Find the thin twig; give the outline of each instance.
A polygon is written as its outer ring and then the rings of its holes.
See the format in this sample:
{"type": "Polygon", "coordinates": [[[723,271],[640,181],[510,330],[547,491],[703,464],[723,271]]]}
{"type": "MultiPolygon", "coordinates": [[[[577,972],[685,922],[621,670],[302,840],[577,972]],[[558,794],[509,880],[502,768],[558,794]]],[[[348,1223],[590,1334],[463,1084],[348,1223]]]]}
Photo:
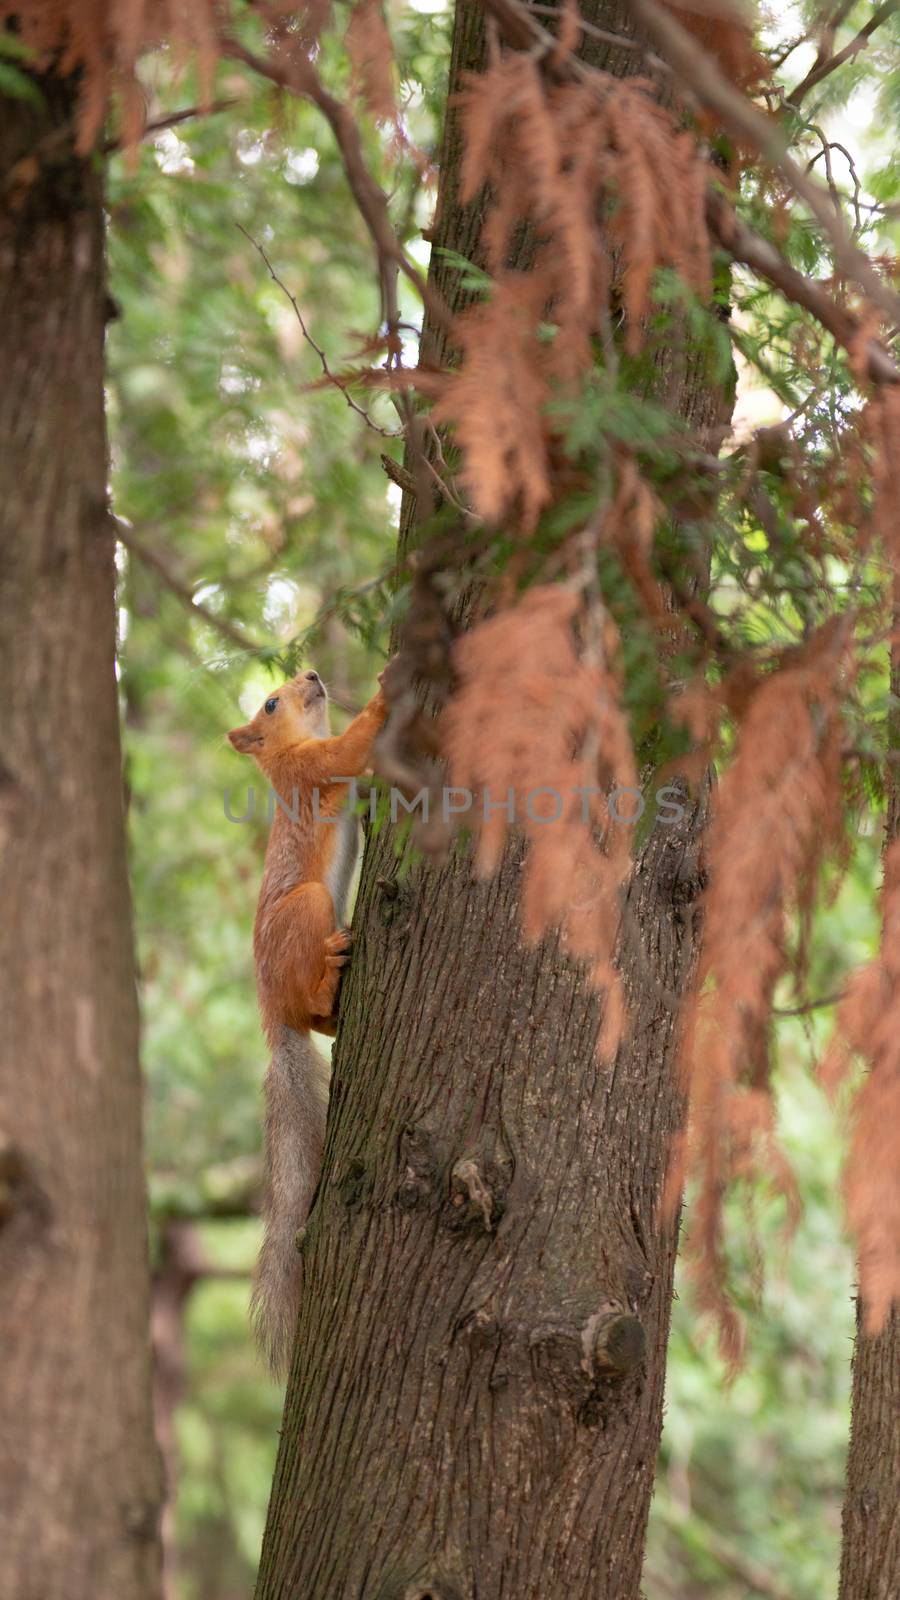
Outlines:
{"type": "Polygon", "coordinates": [[[835,993],[816,998],[796,1007],[785,1008],[773,1007],[773,1015],[786,1018],[802,1016],[814,1010],[829,1007],[839,1003],[843,997],[842,990],[835,993]]]}
{"type": "MultiPolygon", "coordinates": [[[[816,57],[813,65],[814,69],[833,58],[834,44],[837,31],[855,4],[855,0],[841,0],[841,3],[833,13],[824,19],[818,33],[818,44],[816,57]]],[[[788,51],[785,55],[772,63],[774,67],[782,65],[792,51],[788,51]]],[[[810,42],[810,31],[800,37],[799,43],[810,42]]]]}
{"type": "Polygon", "coordinates": [[[425,427],[432,439],[436,461],[443,472],[443,477],[426,455],[426,464],[437,484],[442,497],[460,513],[466,521],[472,524],[478,523],[479,519],[462,501],[454,479],[444,455],[440,433],[431,421],[426,421],[425,427]]]}
{"type": "Polygon", "coordinates": [[[381,287],[383,319],[389,339],[398,343],[399,312],[397,282],[399,272],[403,273],[416,288],[433,319],[447,332],[452,327],[452,318],[442,299],[407,257],[391,223],[386,195],[369,172],[364,156],[359,128],[349,109],[326,89],[308,56],[296,50],[290,57],[269,58],[258,55],[231,36],[223,36],[221,43],[223,54],[246,65],[263,77],[315,104],[327,120],[335,137],[348,183],[375,249],[381,287]]]}
{"type": "MultiPolygon", "coordinates": [[[[73,120],[53,129],[35,144],[27,157],[15,162],[0,178],[0,196],[20,186],[27,186],[33,181],[34,163],[41,167],[66,160],[75,137],[76,127],[73,120]]],[[[219,112],[239,102],[235,97],[214,102],[209,107],[193,106],[147,124],[141,132],[140,140],[197,116],[219,112]]],[[[99,148],[101,154],[108,155],[124,148],[121,139],[112,139],[104,142],[99,148]]]]}
{"type": "Polygon", "coordinates": [[[349,407],[360,416],[372,431],[387,439],[399,437],[397,430],[388,430],[375,423],[368,412],[356,402],[350,394],[346,383],[330,368],[324,351],[311,336],[299,307],[296,297],[276,272],[264,247],[237,221],[236,226],[259,253],[273,281],[281,290],[291,305],[304,338],[319,358],[325,378],[342,393],[349,407]]]}
{"type": "MultiPolygon", "coordinates": [[[[578,27],[580,31],[592,38],[624,50],[641,52],[655,69],[667,72],[671,70],[668,63],[649,51],[645,42],[600,27],[579,15],[578,20],[578,27]]],[[[560,20],[560,6],[537,3],[533,0],[525,0],[528,10],[537,15],[560,20]]]]}
{"type": "Polygon", "coordinates": [[[842,209],[842,200],[836,185],[831,157],[831,151],[832,147],[825,134],[817,125],[813,125],[813,131],[821,138],[821,147],[806,165],[805,170],[807,174],[811,173],[819,160],[824,159],[827,186],[836,210],[840,213],[842,209]]]}
{"type": "Polygon", "coordinates": [[[835,149],[846,158],[851,181],[854,187],[854,194],[851,201],[858,231],[862,229],[861,206],[861,193],[862,187],[851,152],[841,142],[828,138],[823,129],[814,123],[810,125],[821,141],[822,148],[813,155],[806,168],[807,172],[811,171],[819,159],[824,157],[830,190],[838,207],[844,198],[837,189],[831,165],[830,152],[835,149]]]}
{"type": "Polygon", "coordinates": [[[808,41],[809,35],[805,33],[796,37],[784,46],[775,54],[768,57],[769,65],[775,70],[783,66],[791,54],[808,41]]]}

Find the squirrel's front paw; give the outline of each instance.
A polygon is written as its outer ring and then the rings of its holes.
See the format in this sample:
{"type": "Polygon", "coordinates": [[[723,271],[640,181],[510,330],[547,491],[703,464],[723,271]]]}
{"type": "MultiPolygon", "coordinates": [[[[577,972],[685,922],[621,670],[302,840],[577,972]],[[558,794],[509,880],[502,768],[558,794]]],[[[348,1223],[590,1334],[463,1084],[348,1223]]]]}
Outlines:
{"type": "Polygon", "coordinates": [[[343,928],[336,931],[325,938],[326,963],[335,966],[344,966],[349,959],[349,954],[352,944],[352,935],[349,929],[343,928]]]}
{"type": "Polygon", "coordinates": [[[377,681],[383,698],[389,692],[392,698],[396,696],[401,686],[398,681],[397,664],[399,660],[399,655],[395,653],[387,662],[377,676],[377,681]]]}

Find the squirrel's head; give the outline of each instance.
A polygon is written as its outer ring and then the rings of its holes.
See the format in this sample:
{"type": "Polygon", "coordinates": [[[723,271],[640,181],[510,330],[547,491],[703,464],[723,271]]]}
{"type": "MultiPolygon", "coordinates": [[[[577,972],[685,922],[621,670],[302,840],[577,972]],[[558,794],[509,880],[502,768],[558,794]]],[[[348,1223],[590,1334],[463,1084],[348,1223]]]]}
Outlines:
{"type": "Polygon", "coordinates": [[[308,670],[299,673],[289,682],[273,692],[265,701],[251,721],[228,732],[228,739],[238,752],[250,754],[260,763],[266,763],[290,747],[307,740],[327,737],[329,733],[328,697],[324,684],[316,671],[308,670]]]}

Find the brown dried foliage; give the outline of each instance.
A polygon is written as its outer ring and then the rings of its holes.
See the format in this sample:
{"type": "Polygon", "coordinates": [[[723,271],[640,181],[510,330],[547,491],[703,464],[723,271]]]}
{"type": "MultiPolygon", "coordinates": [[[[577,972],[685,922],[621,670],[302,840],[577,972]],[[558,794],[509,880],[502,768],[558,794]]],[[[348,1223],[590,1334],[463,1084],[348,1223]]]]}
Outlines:
{"type": "Polygon", "coordinates": [[[870,1334],[880,1332],[894,1302],[900,1300],[900,1165],[897,1158],[897,1133],[900,1126],[900,839],[893,840],[885,855],[882,901],[882,938],[878,956],[852,976],[839,1007],[835,1033],[820,1069],[827,1087],[834,1092],[848,1077],[854,1056],[865,1062],[869,1070],[853,1102],[851,1148],[844,1181],[848,1218],[858,1246],[860,1289],[865,1327],[870,1334]]]}
{"type": "MultiPolygon", "coordinates": [[[[750,687],[743,671],[725,691],[738,722],[737,750],[716,795],[707,844],[708,887],[702,908],[704,939],[695,992],[686,1012],[682,1062],[689,1102],[689,1121],[670,1168],[665,1199],[670,1212],[677,1204],[686,1171],[699,1183],[686,1244],[700,1303],[717,1317],[723,1355],[733,1365],[740,1355],[740,1325],[726,1297],[722,1202],[726,1186],[735,1178],[765,1175],[786,1198],[789,1224],[797,1217],[798,1201],[792,1174],[776,1142],[770,1078],[769,1039],[775,985],[789,968],[788,925],[790,915],[808,916],[828,849],[836,849],[842,833],[841,774],[845,650],[838,630],[828,625],[772,673],[750,687]]],[[[695,687],[689,713],[708,732],[711,706],[695,687]]]]}
{"type": "MultiPolygon", "coordinates": [[[[423,386],[437,400],[434,419],[454,429],[472,502],[489,523],[507,519],[526,537],[560,488],[546,401],[585,371],[611,306],[624,308],[628,349],[640,344],[655,271],[670,265],[701,295],[708,290],[708,246],[703,209],[710,173],[692,135],[676,128],[645,83],[559,78],[531,56],[498,54],[462,94],[466,146],[460,193],[469,202],[488,187],[482,251],[493,280],[490,298],[456,320],[459,366],[450,373],[423,375],[423,386]],[[534,242],[528,270],[512,272],[509,257],[524,227],[534,242]]],[[[713,803],[700,968],[684,1020],[682,1060],[690,1108],[689,1123],[671,1162],[666,1200],[673,1207],[688,1171],[698,1183],[688,1246],[700,1304],[715,1316],[727,1362],[739,1360],[742,1330],[728,1298],[722,1203],[730,1182],[762,1176],[784,1200],[789,1229],[800,1209],[796,1184],[776,1137],[769,1043],[775,987],[788,970],[802,968],[807,929],[824,859],[842,844],[842,705],[850,680],[846,629],[831,623],[762,669],[743,656],[727,657],[725,679],[713,689],[699,673],[676,707],[696,746],[678,768],[698,778],[713,755],[726,715],[737,724],[737,751],[713,803]],[[798,920],[799,948],[790,948],[789,930],[798,920]]],[[[624,783],[633,764],[616,681],[576,651],[571,630],[577,606],[569,593],[540,588],[455,647],[461,686],[442,719],[454,783],[518,798],[543,783],[565,792],[585,782],[624,783]],[[558,718],[560,674],[575,681],[574,722],[558,718]],[[584,752],[589,750],[593,776],[584,776],[584,752]]],[[[553,828],[528,818],[523,924],[532,939],[555,927],[612,999],[601,1049],[617,1039],[624,1021],[612,960],[624,872],[620,838],[593,840],[607,813],[580,824],[571,807],[553,828]],[[593,916],[572,925],[573,884],[594,873],[593,916]]],[[[682,627],[654,569],[654,539],[660,508],[629,451],[617,447],[612,458],[614,488],[593,535],[615,548],[648,617],[671,639],[682,627]]],[[[702,18],[672,7],[735,81],[747,88],[758,79],[760,65],[746,24],[730,9],[702,18]]],[[[821,508],[799,461],[790,462],[797,519],[811,554],[822,559],[827,543],[821,508]]],[[[881,460],[900,459],[900,397],[881,399],[871,418],[881,460]]],[[[483,872],[495,868],[508,831],[505,816],[496,812],[479,824],[478,861],[483,872]]],[[[900,496],[894,477],[881,472],[881,520],[890,522],[897,555],[900,496]]],[[[573,48],[578,23],[567,11],[556,55],[573,48]]],[[[874,1292],[879,1308],[898,1286],[883,1273],[874,1292]]],[[[862,1229],[866,1218],[850,1176],[851,1214],[862,1229]]],[[[716,618],[707,614],[706,645],[718,649],[716,618]]],[[[868,1252],[887,1254],[887,1229],[868,1252]]]]}
{"type": "MultiPolygon", "coordinates": [[[[900,1301],[900,1166],[897,1153],[897,1132],[900,1127],[900,836],[900,777],[895,766],[889,778],[889,840],[884,859],[882,898],[882,929],[879,953],[850,978],[838,1009],[834,1034],[820,1068],[823,1081],[833,1094],[848,1080],[855,1059],[868,1070],[851,1103],[851,1146],[844,1181],[848,1219],[857,1244],[860,1294],[866,1331],[880,1333],[894,1303],[900,1301]]],[[[892,580],[892,686],[896,694],[900,675],[900,640],[895,633],[900,617],[900,391],[885,391],[868,406],[866,435],[873,452],[873,475],[876,496],[872,532],[880,538],[892,580]]],[[[896,760],[898,718],[895,710],[889,718],[889,752],[896,760]]]]}
{"type": "Polygon", "coordinates": [[[463,480],[473,502],[488,521],[499,521],[512,500],[517,505],[524,530],[531,531],[551,492],[543,414],[550,390],[538,331],[544,288],[534,274],[506,271],[496,277],[491,302],[474,306],[458,322],[457,335],[461,353],[459,368],[442,374],[419,374],[419,388],[436,396],[431,418],[437,425],[450,425],[464,456],[463,480]]]}
{"type": "Polygon", "coordinates": [[[144,121],[144,101],[134,68],[141,51],[164,39],[178,56],[195,55],[203,97],[211,98],[214,69],[218,58],[219,8],[215,0],[195,0],[187,7],[176,0],[117,0],[117,4],[89,5],[82,0],[33,0],[24,7],[19,0],[0,0],[0,26],[14,20],[22,41],[34,51],[38,70],[46,70],[52,62],[61,73],[81,72],[77,148],[82,154],[94,147],[104,122],[110,97],[118,97],[122,108],[122,137],[126,143],[140,137],[144,121]]]}
{"type": "Polygon", "coordinates": [[[673,266],[700,295],[709,290],[709,250],[703,209],[709,171],[692,136],[675,128],[667,112],[655,103],[650,85],[596,74],[590,83],[552,81],[530,55],[498,55],[485,73],[470,77],[461,96],[465,141],[460,198],[471,202],[487,184],[490,197],[482,237],[485,261],[494,278],[489,301],[464,311],[455,324],[460,365],[439,380],[423,375],[423,387],[440,394],[436,418],[453,425],[463,447],[469,491],[478,513],[493,522],[513,508],[526,535],[552,494],[545,401],[556,387],[569,385],[592,364],[592,338],[603,330],[613,293],[618,293],[627,316],[627,344],[632,351],[639,345],[654,272],[661,266],[673,266]],[[527,272],[513,272],[508,265],[512,241],[524,226],[532,231],[535,255],[527,272]]]}
{"type": "Polygon", "coordinates": [[[674,0],[660,0],[661,4],[680,24],[716,61],[731,82],[750,94],[769,76],[768,64],[755,47],[752,22],[747,8],[727,3],[708,3],[700,7],[680,5],[674,0]]]}
{"type": "MultiPolygon", "coordinates": [[[[600,1051],[607,1055],[615,1051],[623,1024],[623,1000],[613,958],[619,922],[619,895],[628,864],[628,829],[612,824],[606,804],[607,790],[616,783],[636,786],[636,773],[628,728],[620,706],[621,683],[613,665],[618,636],[607,618],[579,650],[573,631],[581,604],[576,592],[555,584],[531,588],[515,607],[480,623],[456,642],[453,659],[460,687],[442,715],[442,735],[452,782],[472,791],[480,808],[485,790],[493,809],[478,811],[476,866],[484,876],[497,870],[511,827],[506,805],[510,797],[528,845],[523,884],[522,917],[525,936],[534,943],[552,929],[558,929],[565,949],[588,964],[591,980],[605,995],[600,1051]]],[[[596,627],[588,616],[589,636],[596,627]]]]}
{"type": "Polygon", "coordinates": [[[378,124],[397,124],[397,109],[394,90],[394,54],[380,0],[356,0],[345,36],[345,43],[351,65],[351,85],[378,124]]]}
{"type": "MultiPolygon", "coordinates": [[[[22,41],[34,52],[37,69],[81,74],[76,144],[79,153],[86,153],[96,145],[111,103],[119,105],[121,142],[127,146],[142,137],[146,109],[136,64],[142,53],[165,42],[177,61],[196,61],[202,106],[211,103],[215,70],[232,20],[230,4],[213,0],[109,0],[105,3],[71,0],[0,0],[0,27],[13,22],[22,41]]],[[[327,20],[331,0],[309,0],[300,12],[286,0],[257,0],[256,10],[262,18],[275,48],[283,41],[313,43],[327,20]]]]}
{"type": "Polygon", "coordinates": [[[654,101],[652,86],[640,80],[621,81],[598,73],[594,83],[548,81],[533,58],[516,53],[500,57],[485,73],[470,77],[461,96],[466,149],[461,178],[461,199],[473,200],[486,183],[492,196],[482,235],[487,265],[494,273],[504,268],[514,232],[523,222],[532,225],[539,247],[534,269],[544,283],[546,304],[559,329],[552,357],[561,375],[581,370],[589,353],[589,336],[598,330],[600,309],[611,285],[610,240],[622,251],[621,274],[624,301],[630,317],[632,349],[638,346],[652,273],[659,265],[673,266],[701,295],[709,290],[709,254],[702,204],[709,172],[692,136],[677,131],[668,113],[654,101]]]}

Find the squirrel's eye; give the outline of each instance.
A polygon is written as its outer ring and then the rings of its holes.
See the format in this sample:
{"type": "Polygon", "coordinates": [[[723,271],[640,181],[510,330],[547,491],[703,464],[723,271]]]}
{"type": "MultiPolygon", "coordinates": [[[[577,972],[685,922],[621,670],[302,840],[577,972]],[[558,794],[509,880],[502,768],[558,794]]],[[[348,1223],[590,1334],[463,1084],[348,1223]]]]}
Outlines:
{"type": "Polygon", "coordinates": [[[278,701],[277,697],[268,699],[265,703],[264,709],[267,714],[271,714],[275,711],[278,701]]]}

